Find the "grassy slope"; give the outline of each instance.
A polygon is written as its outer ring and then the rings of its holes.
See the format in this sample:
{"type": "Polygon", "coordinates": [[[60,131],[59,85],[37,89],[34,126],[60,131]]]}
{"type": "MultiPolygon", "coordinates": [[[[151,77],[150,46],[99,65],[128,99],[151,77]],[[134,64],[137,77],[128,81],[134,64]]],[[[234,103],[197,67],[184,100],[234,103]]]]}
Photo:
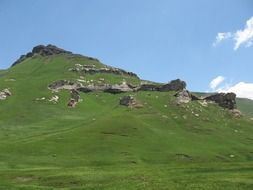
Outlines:
{"type": "Polygon", "coordinates": [[[242,112],[243,113],[247,116],[251,117],[252,119],[253,115],[253,100],[242,98],[237,98],[237,100],[238,110],[239,108],[242,112]]]}
{"type": "MultiPolygon", "coordinates": [[[[179,107],[175,103],[174,93],[140,92],[133,95],[145,105],[143,109],[130,109],[119,105],[119,99],[124,94],[114,95],[103,93],[81,94],[83,101],[74,109],[67,108],[66,104],[69,98],[69,93],[65,91],[58,93],[61,101],[57,104],[53,104],[47,101],[35,101],[36,98],[43,97],[50,98],[53,94],[47,89],[47,85],[53,81],[61,79],[77,80],[80,76],[67,70],[76,63],[97,64],[101,63],[82,58],[67,58],[58,56],[47,58],[38,57],[9,69],[7,74],[0,78],[0,87],[5,88],[9,87],[14,95],[0,103],[0,189],[53,189],[62,188],[85,189],[204,189],[252,189],[252,180],[253,175],[252,158],[253,151],[252,144],[252,121],[234,118],[226,111],[215,105],[204,107],[197,102],[192,102],[187,105],[179,107]],[[15,82],[6,80],[14,77],[15,82]]],[[[94,75],[84,77],[96,79],[101,77],[105,78],[105,82],[116,83],[122,82],[122,77],[111,75],[94,75]]],[[[127,81],[135,84],[139,82],[136,78],[124,77],[127,81]]]]}

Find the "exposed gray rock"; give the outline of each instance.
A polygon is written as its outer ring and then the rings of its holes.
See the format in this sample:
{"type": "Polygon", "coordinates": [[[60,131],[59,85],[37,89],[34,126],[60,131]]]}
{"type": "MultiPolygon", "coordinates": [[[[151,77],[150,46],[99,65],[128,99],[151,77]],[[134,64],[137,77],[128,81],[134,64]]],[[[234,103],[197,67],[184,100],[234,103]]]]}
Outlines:
{"type": "Polygon", "coordinates": [[[56,81],[49,85],[48,87],[51,91],[52,90],[56,91],[64,89],[66,90],[70,90],[79,88],[83,85],[75,83],[71,81],[65,80],[58,80],[60,81],[56,81]]]}
{"type": "Polygon", "coordinates": [[[187,90],[184,89],[184,90],[178,92],[173,96],[177,97],[177,103],[179,104],[183,103],[187,103],[191,101],[192,100],[191,93],[187,90]]]}
{"type": "Polygon", "coordinates": [[[187,103],[191,101],[198,100],[200,100],[200,98],[194,95],[187,90],[185,89],[182,90],[177,92],[174,96],[177,97],[177,103],[179,104],[183,103],[187,103]]]}
{"type": "Polygon", "coordinates": [[[186,83],[183,81],[179,79],[178,79],[170,81],[168,84],[161,85],[159,84],[142,84],[139,88],[138,90],[141,91],[160,91],[164,92],[171,91],[178,91],[182,90],[186,88],[186,83]]]}
{"type": "Polygon", "coordinates": [[[233,109],[229,111],[236,117],[241,117],[242,115],[241,111],[237,109],[233,109]]]}
{"type": "Polygon", "coordinates": [[[70,68],[69,71],[77,72],[81,72],[85,74],[91,74],[104,73],[120,75],[126,75],[134,77],[139,78],[136,73],[126,71],[122,69],[106,66],[105,66],[101,68],[96,68],[96,66],[94,65],[87,65],[75,64],[75,68],[70,68]]]}
{"type": "Polygon", "coordinates": [[[70,100],[68,104],[68,106],[73,108],[76,107],[77,104],[80,100],[80,95],[78,91],[74,89],[73,88],[70,92],[71,96],[70,100]]]}
{"type": "Polygon", "coordinates": [[[236,94],[234,93],[220,93],[212,95],[211,95],[203,99],[210,101],[216,102],[219,105],[224,108],[230,109],[231,110],[236,109],[236,94]]]}
{"type": "Polygon", "coordinates": [[[139,102],[132,96],[125,96],[121,98],[120,101],[120,105],[126,106],[132,108],[140,108],[144,106],[139,102]]]}
{"type": "Polygon", "coordinates": [[[4,90],[0,91],[0,100],[4,100],[8,97],[12,95],[9,89],[5,88],[7,89],[2,89],[4,90]]]}
{"type": "Polygon", "coordinates": [[[179,79],[175,79],[177,80],[173,80],[171,81],[167,84],[161,86],[159,90],[160,91],[178,91],[182,90],[186,88],[186,82],[179,79]]]}
{"type": "Polygon", "coordinates": [[[131,85],[125,83],[112,85],[106,84],[95,85],[91,84],[91,85],[84,86],[80,84],[76,83],[66,80],[60,80],[54,82],[48,86],[49,89],[54,91],[63,90],[63,89],[68,90],[75,90],[86,93],[91,92],[99,92],[99,91],[103,92],[114,93],[112,94],[127,92],[131,92],[135,90],[135,87],[131,85]]]}
{"type": "Polygon", "coordinates": [[[159,91],[159,90],[161,86],[162,85],[152,84],[142,84],[138,89],[138,91],[159,91]]]}

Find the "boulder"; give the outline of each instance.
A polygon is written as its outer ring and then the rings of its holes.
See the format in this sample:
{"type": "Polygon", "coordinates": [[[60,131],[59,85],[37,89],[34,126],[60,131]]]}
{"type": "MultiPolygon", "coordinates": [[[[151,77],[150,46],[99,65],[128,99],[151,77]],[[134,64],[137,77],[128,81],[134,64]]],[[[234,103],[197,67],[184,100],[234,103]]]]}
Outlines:
{"type": "Polygon", "coordinates": [[[8,97],[12,95],[9,89],[5,88],[7,89],[2,89],[4,90],[0,91],[0,100],[4,100],[8,97]]]}
{"type": "Polygon", "coordinates": [[[220,93],[212,95],[211,95],[207,97],[203,98],[208,101],[212,101],[216,103],[220,106],[224,108],[229,109],[231,110],[236,109],[236,94],[234,93],[220,93]]]}
{"type": "Polygon", "coordinates": [[[144,106],[139,102],[132,96],[128,95],[130,96],[125,96],[120,99],[120,105],[126,106],[132,108],[140,108],[144,106]]]}
{"type": "Polygon", "coordinates": [[[188,91],[189,90],[184,89],[182,90],[177,92],[174,96],[177,97],[177,103],[179,104],[183,103],[187,103],[191,101],[198,100],[200,100],[200,98],[199,98],[188,91]]]}
{"type": "Polygon", "coordinates": [[[177,103],[179,104],[183,103],[187,103],[191,101],[192,100],[191,93],[187,90],[184,89],[184,90],[178,92],[173,96],[177,97],[177,103]]]}

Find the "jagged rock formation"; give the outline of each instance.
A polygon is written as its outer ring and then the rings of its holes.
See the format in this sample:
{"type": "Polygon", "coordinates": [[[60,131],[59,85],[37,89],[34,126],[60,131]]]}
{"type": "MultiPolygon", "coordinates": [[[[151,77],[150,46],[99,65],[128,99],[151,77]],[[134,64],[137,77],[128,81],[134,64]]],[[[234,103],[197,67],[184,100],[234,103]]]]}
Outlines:
{"type": "Polygon", "coordinates": [[[126,92],[141,91],[164,91],[162,92],[169,91],[175,91],[184,90],[186,86],[185,82],[179,79],[175,80],[174,80],[167,84],[163,85],[147,84],[143,84],[140,86],[133,86],[129,84],[125,83],[112,85],[108,84],[101,84],[97,85],[91,84],[92,85],[83,86],[82,84],[76,83],[67,80],[63,80],[55,81],[47,87],[51,90],[57,91],[63,89],[68,90],[75,89],[79,91],[87,93],[88,92],[95,92],[99,91],[113,93],[113,94],[118,93],[126,92]]]}
{"type": "Polygon", "coordinates": [[[212,95],[204,98],[200,98],[194,95],[185,89],[186,85],[185,81],[178,80],[173,80],[169,83],[164,85],[148,84],[143,84],[137,87],[126,83],[112,85],[110,84],[102,84],[96,85],[92,84],[84,86],[80,83],[77,83],[66,80],[62,80],[56,81],[49,85],[48,88],[53,91],[66,90],[70,90],[72,94],[78,94],[79,98],[71,98],[71,99],[68,105],[71,107],[75,107],[78,102],[80,97],[79,92],[87,93],[92,92],[105,92],[114,94],[127,92],[146,91],[163,91],[161,92],[170,91],[178,91],[175,95],[178,104],[185,103],[196,100],[212,101],[216,103],[220,106],[227,109],[231,110],[236,109],[236,99],[235,101],[236,95],[233,93],[221,93],[212,95]]]}
{"type": "Polygon", "coordinates": [[[173,80],[171,81],[167,84],[161,86],[159,90],[160,91],[164,91],[162,92],[167,91],[178,91],[182,90],[186,88],[186,82],[179,79],[175,79],[177,80],[173,80]]]}
{"type": "Polygon", "coordinates": [[[4,90],[0,91],[0,100],[5,100],[7,97],[12,95],[9,89],[2,89],[4,90]]]}
{"type": "Polygon", "coordinates": [[[53,45],[50,44],[46,46],[42,45],[35,46],[32,50],[32,52],[30,52],[25,55],[21,55],[19,59],[12,64],[12,66],[14,66],[20,63],[26,59],[34,56],[35,55],[48,56],[58,54],[72,54],[72,52],[68,51],[65,50],[57,47],[53,45]]]}
{"type": "Polygon", "coordinates": [[[139,88],[138,90],[141,91],[159,91],[163,92],[170,91],[178,91],[182,90],[186,88],[186,82],[179,79],[178,79],[170,81],[168,84],[161,85],[157,84],[142,84],[139,88]]]}
{"type": "Polygon", "coordinates": [[[132,108],[141,108],[144,106],[139,102],[132,96],[125,96],[121,98],[120,101],[120,105],[126,106],[132,108]]]}
{"type": "Polygon", "coordinates": [[[204,99],[208,101],[212,101],[217,103],[220,106],[224,108],[230,109],[231,110],[236,109],[236,94],[234,93],[220,93],[212,95],[211,95],[205,98],[204,99]]]}
{"type": "Polygon", "coordinates": [[[50,84],[48,87],[50,90],[56,91],[64,89],[65,90],[69,90],[76,89],[82,87],[82,85],[77,83],[72,82],[68,80],[58,80],[60,81],[56,81],[50,84]]]}
{"type": "Polygon", "coordinates": [[[108,84],[93,85],[93,84],[85,86],[81,85],[83,84],[76,83],[66,80],[58,80],[60,81],[56,81],[49,85],[48,88],[53,91],[66,90],[75,90],[86,93],[91,92],[106,92],[114,94],[119,93],[127,92],[131,92],[135,90],[135,87],[131,85],[125,83],[112,85],[108,84]]]}
{"type": "Polygon", "coordinates": [[[136,73],[126,71],[122,69],[106,66],[105,66],[101,68],[96,68],[96,66],[94,65],[87,65],[75,64],[75,68],[70,68],[69,71],[78,72],[80,72],[84,74],[90,74],[105,73],[110,74],[123,75],[127,75],[133,77],[139,78],[136,73]]]}
{"type": "Polygon", "coordinates": [[[182,90],[177,92],[174,96],[177,97],[177,102],[178,104],[187,103],[194,100],[200,100],[198,97],[190,93],[188,90],[184,89],[182,90]]]}
{"type": "Polygon", "coordinates": [[[80,100],[80,95],[78,91],[74,89],[73,88],[70,92],[71,96],[70,100],[68,104],[68,106],[73,108],[76,107],[77,104],[80,100]]]}
{"type": "Polygon", "coordinates": [[[106,92],[114,94],[126,92],[130,92],[134,91],[133,87],[132,86],[125,83],[121,83],[123,84],[118,84],[112,85],[108,84],[92,85],[84,86],[76,89],[78,90],[78,91],[86,93],[89,92],[106,92]]]}

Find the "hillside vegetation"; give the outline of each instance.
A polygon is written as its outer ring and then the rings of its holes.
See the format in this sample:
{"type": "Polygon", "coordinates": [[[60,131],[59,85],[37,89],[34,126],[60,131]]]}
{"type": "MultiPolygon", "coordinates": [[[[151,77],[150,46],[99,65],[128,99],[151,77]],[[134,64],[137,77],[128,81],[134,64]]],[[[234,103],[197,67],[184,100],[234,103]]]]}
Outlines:
{"type": "MultiPolygon", "coordinates": [[[[114,94],[101,92],[80,93],[80,102],[73,108],[67,107],[70,97],[69,90],[52,91],[48,89],[48,85],[59,80],[67,80],[85,85],[89,82],[95,84],[119,84],[123,82],[135,85],[139,85],[144,82],[136,76],[103,73],[87,74],[69,71],[77,64],[84,65],[94,65],[100,69],[105,66],[95,59],[79,55],[64,53],[62,54],[43,55],[37,54],[26,58],[14,66],[5,71],[0,71],[0,90],[8,88],[12,95],[0,102],[0,189],[116,189],[211,189],[226,189],[231,190],[246,189],[253,190],[253,137],[253,121],[247,116],[236,117],[229,111],[214,103],[205,104],[201,101],[193,101],[183,104],[178,104],[175,95],[175,91],[162,92],[154,91],[145,91],[118,93],[114,94]],[[120,99],[129,94],[143,106],[137,108],[124,106],[119,104],[120,99]],[[58,101],[52,101],[53,96],[59,97],[58,101]]],[[[249,114],[253,113],[248,103],[239,98],[240,108],[249,114]]]]}

